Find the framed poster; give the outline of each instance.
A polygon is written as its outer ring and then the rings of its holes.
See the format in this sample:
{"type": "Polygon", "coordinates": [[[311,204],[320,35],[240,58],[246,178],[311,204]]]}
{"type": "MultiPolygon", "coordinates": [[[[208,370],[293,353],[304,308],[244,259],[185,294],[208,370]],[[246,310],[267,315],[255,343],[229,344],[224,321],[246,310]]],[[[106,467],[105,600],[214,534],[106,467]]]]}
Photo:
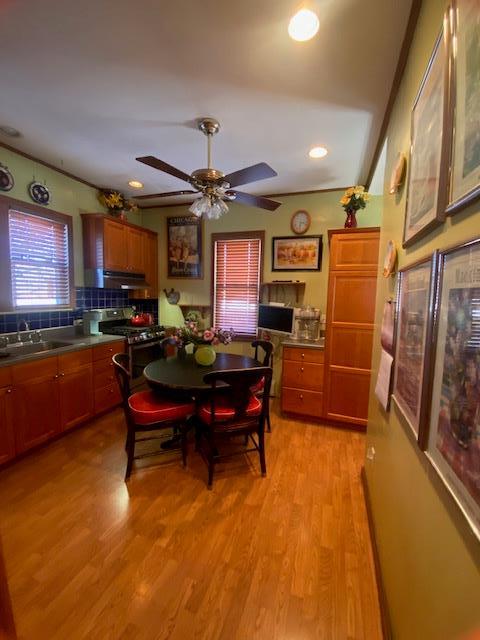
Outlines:
{"type": "Polygon", "coordinates": [[[457,44],[451,47],[450,57],[451,71],[451,89],[450,94],[453,135],[451,149],[451,168],[447,214],[455,213],[480,197],[480,6],[477,0],[454,0],[450,13],[451,40],[457,44]]]}
{"type": "Polygon", "coordinates": [[[409,246],[444,221],[447,197],[446,188],[446,179],[447,167],[445,151],[448,151],[448,123],[447,38],[448,30],[444,29],[437,40],[413,107],[411,121],[411,138],[409,171],[407,189],[406,211],[403,238],[403,247],[409,246]]]}
{"type": "Polygon", "coordinates": [[[439,260],[439,274],[438,305],[436,313],[434,358],[431,405],[428,440],[426,454],[478,538],[480,538],[480,238],[440,253],[439,260]]]}
{"type": "Polygon", "coordinates": [[[426,421],[428,417],[428,405],[430,365],[429,358],[433,319],[433,310],[435,291],[435,280],[434,275],[437,262],[437,252],[431,257],[426,258],[400,270],[399,274],[397,298],[397,318],[395,348],[395,369],[393,389],[393,397],[420,445],[424,449],[425,441],[426,421]]]}
{"type": "Polygon", "coordinates": [[[304,236],[272,237],[272,271],[317,271],[321,269],[322,249],[323,249],[321,234],[320,236],[304,236]]]}
{"type": "Polygon", "coordinates": [[[193,215],[189,216],[183,216],[167,217],[167,247],[168,263],[167,278],[177,278],[200,279],[203,277],[203,233],[202,220],[193,215]]]}

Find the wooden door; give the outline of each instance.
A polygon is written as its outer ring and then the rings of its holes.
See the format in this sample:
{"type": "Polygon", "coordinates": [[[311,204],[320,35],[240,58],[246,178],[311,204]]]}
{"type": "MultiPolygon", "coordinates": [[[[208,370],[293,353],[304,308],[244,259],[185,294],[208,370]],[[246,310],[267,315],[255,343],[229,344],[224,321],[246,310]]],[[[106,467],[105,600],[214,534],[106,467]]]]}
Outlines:
{"type": "Polygon", "coordinates": [[[59,395],[61,430],[67,430],[89,419],[93,414],[93,382],[92,349],[86,349],[58,356],[59,382],[59,395]]]}
{"type": "Polygon", "coordinates": [[[379,230],[358,230],[346,232],[331,232],[330,263],[327,309],[325,409],[325,416],[330,419],[350,423],[364,427],[367,423],[375,306],[379,236],[379,230]]]}
{"type": "Polygon", "coordinates": [[[127,266],[128,270],[137,273],[145,273],[145,267],[144,250],[145,252],[144,241],[145,233],[139,230],[132,228],[127,228],[126,232],[127,242],[127,266]]]}
{"type": "Polygon", "coordinates": [[[14,392],[14,398],[13,403],[15,419],[15,440],[17,453],[21,453],[48,440],[60,431],[58,388],[58,366],[56,356],[14,366],[12,373],[14,392]]]}
{"type": "Polygon", "coordinates": [[[135,290],[133,297],[136,298],[158,298],[158,235],[153,233],[144,233],[144,240],[145,272],[145,278],[148,284],[150,285],[148,289],[135,290]]]}
{"type": "Polygon", "coordinates": [[[0,465],[15,457],[15,441],[14,434],[13,411],[13,388],[9,386],[0,388],[0,465]]]}
{"type": "Polygon", "coordinates": [[[104,219],[104,232],[103,239],[104,261],[104,268],[108,270],[119,271],[127,271],[128,264],[127,259],[127,227],[112,220],[104,219]]]}

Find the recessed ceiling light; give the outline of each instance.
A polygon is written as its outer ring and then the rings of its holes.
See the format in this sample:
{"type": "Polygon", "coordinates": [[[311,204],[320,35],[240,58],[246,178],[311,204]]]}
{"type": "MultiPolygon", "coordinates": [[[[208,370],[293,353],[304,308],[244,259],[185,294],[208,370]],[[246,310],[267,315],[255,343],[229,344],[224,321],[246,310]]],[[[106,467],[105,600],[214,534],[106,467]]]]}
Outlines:
{"type": "Polygon", "coordinates": [[[316,146],[311,148],[309,152],[309,156],[312,158],[321,158],[325,157],[328,153],[328,151],[325,147],[321,146],[316,146]]]}
{"type": "Polygon", "coordinates": [[[290,20],[288,28],[288,32],[291,38],[297,41],[307,41],[314,37],[319,28],[319,20],[317,15],[312,11],[308,9],[301,9],[290,20]]]}
{"type": "Polygon", "coordinates": [[[7,125],[4,125],[0,126],[0,133],[2,133],[10,137],[19,137],[21,136],[20,132],[16,129],[7,125]]]}
{"type": "Polygon", "coordinates": [[[144,184],[141,182],[136,180],[132,180],[128,182],[128,184],[129,186],[136,189],[140,189],[143,188],[144,184]]]}

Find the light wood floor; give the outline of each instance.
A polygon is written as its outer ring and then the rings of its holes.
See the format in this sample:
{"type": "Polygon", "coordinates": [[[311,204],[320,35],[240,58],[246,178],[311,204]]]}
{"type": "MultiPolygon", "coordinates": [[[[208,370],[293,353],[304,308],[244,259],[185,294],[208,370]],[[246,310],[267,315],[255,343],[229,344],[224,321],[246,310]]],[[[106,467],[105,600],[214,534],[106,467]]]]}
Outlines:
{"type": "Polygon", "coordinates": [[[149,469],[134,472],[128,486],[124,484],[123,417],[119,409],[0,472],[0,523],[18,632],[21,640],[116,640],[203,639],[242,640],[381,639],[379,612],[369,536],[360,478],[364,446],[364,435],[280,418],[274,408],[272,434],[267,435],[267,478],[260,477],[257,456],[234,458],[219,469],[212,492],[206,489],[206,466],[191,449],[187,471],[176,458],[158,468],[159,457],[149,469]]]}

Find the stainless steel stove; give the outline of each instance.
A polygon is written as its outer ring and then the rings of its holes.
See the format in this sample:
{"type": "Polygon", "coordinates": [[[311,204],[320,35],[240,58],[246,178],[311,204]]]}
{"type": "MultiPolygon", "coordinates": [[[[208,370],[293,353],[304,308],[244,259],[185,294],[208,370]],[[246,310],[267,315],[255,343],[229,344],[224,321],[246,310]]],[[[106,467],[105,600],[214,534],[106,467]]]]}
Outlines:
{"type": "Polygon", "coordinates": [[[118,335],[125,336],[129,344],[134,344],[143,343],[152,340],[157,340],[162,339],[165,335],[164,327],[160,325],[152,325],[145,327],[139,327],[116,325],[117,326],[106,327],[102,327],[102,333],[112,335],[118,335]]]}

